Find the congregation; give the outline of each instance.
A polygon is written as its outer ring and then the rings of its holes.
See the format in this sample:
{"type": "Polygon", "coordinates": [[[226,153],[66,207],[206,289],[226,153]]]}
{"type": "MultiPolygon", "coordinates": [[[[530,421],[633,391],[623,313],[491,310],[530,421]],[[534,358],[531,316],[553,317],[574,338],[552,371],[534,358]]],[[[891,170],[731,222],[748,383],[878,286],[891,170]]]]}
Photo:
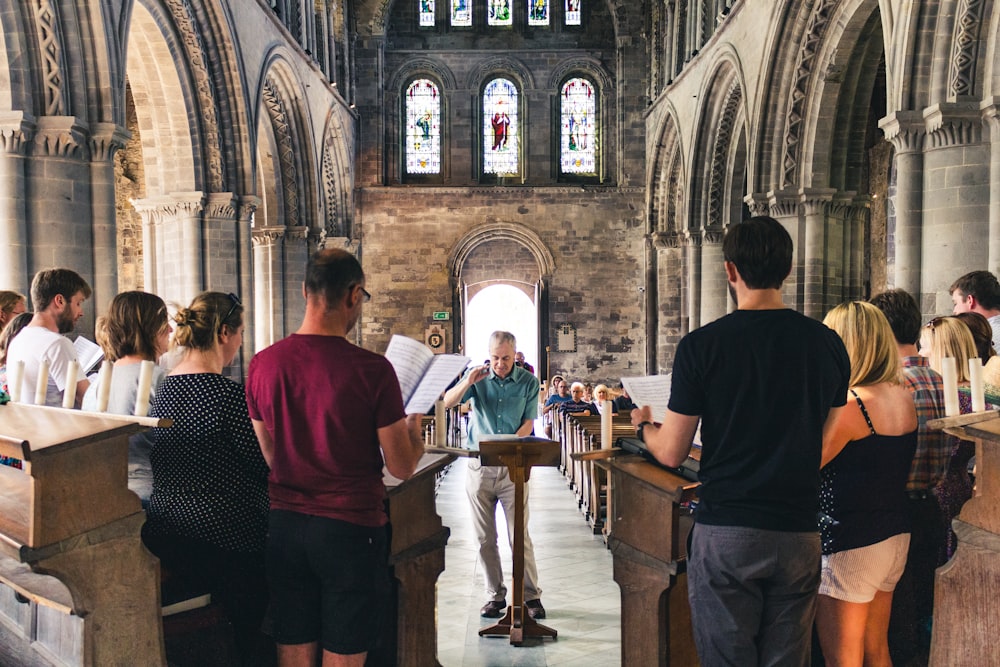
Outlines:
{"type": "MultiPolygon", "coordinates": [[[[702,421],[702,475],[719,474],[703,487],[688,572],[735,568],[736,580],[749,577],[748,564],[718,563],[704,544],[730,544],[732,526],[785,535],[815,535],[815,541],[790,547],[787,554],[821,553],[821,567],[812,573],[809,558],[793,558],[802,572],[790,573],[790,627],[780,628],[777,611],[754,620],[737,611],[739,596],[691,583],[692,614],[712,613],[712,622],[696,623],[696,642],[704,665],[725,657],[741,665],[741,651],[780,647],[779,660],[804,661],[815,622],[819,653],[828,664],[909,664],[929,647],[934,570],[955,555],[952,521],[974,490],[974,451],[969,443],[928,428],[926,423],[945,414],[944,374],[955,374],[959,411],[971,413],[980,369],[987,408],[1000,408],[1000,283],[990,271],[968,272],[950,286],[954,312],[925,322],[913,297],[899,289],[835,307],[820,324],[784,308],[777,293],[788,269],[777,252],[770,267],[748,266],[785,242],[765,219],[755,219],[762,228],[763,252],[745,252],[732,240],[725,262],[739,310],[685,337],[674,366],[674,388],[666,416],[634,404],[625,390],[549,376],[544,394],[507,433],[529,432],[537,412],[550,436],[554,416],[629,415],[658,460],[676,467],[702,421]],[[790,371],[791,363],[775,364],[773,375],[728,385],[721,403],[706,372],[726,335],[727,319],[753,311],[781,311],[780,329],[804,339],[781,350],[765,317],[748,320],[761,333],[739,334],[769,354],[791,355],[800,346],[820,363],[790,371]],[[785,426],[822,444],[804,458],[783,448],[780,436],[769,440],[775,456],[761,463],[712,463],[720,444],[739,437],[751,442],[762,418],[759,400],[788,407],[784,399],[804,386],[796,374],[810,372],[822,381],[822,397],[785,426]],[[754,501],[751,487],[725,489],[735,474],[754,482],[777,475],[798,479],[780,508],[754,501]],[[748,641],[718,641],[727,628],[748,641]],[[814,488],[808,480],[810,468],[822,470],[814,488]],[[818,341],[823,353],[810,350],[807,340],[818,341]]],[[[375,432],[360,434],[356,425],[342,427],[369,444],[366,454],[325,467],[325,482],[305,467],[323,468],[322,452],[295,453],[295,438],[345,436],[329,423],[311,423],[316,414],[298,414],[305,430],[282,432],[291,422],[275,391],[289,382],[267,352],[253,361],[246,388],[222,374],[240,350],[246,310],[237,295],[206,291],[171,315],[162,298],[140,291],[121,292],[97,322],[94,336],[112,370],[76,378],[77,352],[69,339],[92,289],[76,272],[63,268],[40,271],[32,280],[30,297],[0,290],[0,400],[172,418],[174,426],[131,437],[128,486],[140,496],[147,514],[142,540],[164,565],[164,597],[170,585],[211,590],[234,627],[240,664],[271,664],[264,656],[275,653],[283,664],[311,664],[319,651],[363,657],[372,638],[357,623],[380,615],[382,590],[371,599],[345,601],[344,582],[324,582],[312,607],[275,592],[309,588],[308,579],[266,584],[276,562],[287,572],[346,535],[376,545],[373,557],[352,557],[386,564],[380,486],[383,461],[401,480],[411,474],[423,446],[417,419],[404,415],[388,362],[359,348],[337,352],[386,372],[385,405],[372,405],[375,432]],[[353,466],[371,479],[357,487],[359,506],[344,506],[334,480],[353,466]],[[294,542],[289,522],[317,515],[331,522],[324,526],[295,525],[314,545],[274,545],[275,534],[294,542]],[[326,594],[351,606],[347,617],[317,612],[326,594]],[[269,599],[292,611],[276,630],[268,610],[269,599]]],[[[341,251],[322,251],[310,260],[304,292],[309,305],[302,331],[287,339],[300,357],[310,336],[343,337],[355,324],[368,295],[359,266],[341,251]],[[333,325],[317,325],[334,305],[333,325]]],[[[492,363],[471,371],[446,397],[446,403],[488,401],[474,386],[487,376],[503,381],[531,377],[529,393],[539,394],[533,370],[505,331],[491,338],[492,363]]],[[[502,580],[489,582],[483,616],[496,617],[505,605],[502,580]]],[[[526,604],[533,618],[545,618],[538,586],[530,582],[526,604]]],[[[345,402],[346,415],[359,408],[355,400],[345,402]]]]}

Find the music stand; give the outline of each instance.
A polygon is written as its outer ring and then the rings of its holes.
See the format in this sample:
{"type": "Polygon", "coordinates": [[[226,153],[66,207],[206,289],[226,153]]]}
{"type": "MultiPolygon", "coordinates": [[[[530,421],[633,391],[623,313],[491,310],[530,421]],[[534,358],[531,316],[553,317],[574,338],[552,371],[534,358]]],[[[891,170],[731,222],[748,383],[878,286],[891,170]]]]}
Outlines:
{"type": "Polygon", "coordinates": [[[479,636],[510,636],[511,645],[520,646],[525,637],[557,637],[557,631],[534,621],[526,611],[524,605],[524,540],[525,528],[524,505],[524,487],[530,476],[530,469],[534,466],[558,466],[560,458],[560,442],[536,437],[510,437],[488,436],[494,439],[481,441],[479,446],[482,465],[493,466],[501,465],[506,466],[515,485],[515,501],[514,541],[512,547],[513,569],[513,605],[508,607],[505,616],[495,624],[479,630],[479,636]]]}

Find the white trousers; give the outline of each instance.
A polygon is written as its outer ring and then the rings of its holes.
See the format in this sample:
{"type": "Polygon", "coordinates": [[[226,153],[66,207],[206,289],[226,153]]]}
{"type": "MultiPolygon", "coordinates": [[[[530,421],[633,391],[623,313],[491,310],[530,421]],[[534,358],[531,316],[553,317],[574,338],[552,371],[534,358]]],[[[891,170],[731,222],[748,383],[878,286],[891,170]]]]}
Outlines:
{"type": "MultiPolygon", "coordinates": [[[[504,466],[481,466],[478,460],[471,458],[465,487],[471,504],[473,523],[479,543],[479,563],[485,578],[485,590],[489,600],[506,600],[507,588],[504,581],[498,543],[496,520],[496,506],[498,501],[502,504],[507,523],[508,542],[513,548],[515,517],[514,513],[515,483],[510,479],[508,469],[504,466]]],[[[540,598],[541,590],[537,585],[537,573],[532,542],[528,533],[528,484],[524,489],[525,532],[524,537],[524,602],[540,598]]]]}

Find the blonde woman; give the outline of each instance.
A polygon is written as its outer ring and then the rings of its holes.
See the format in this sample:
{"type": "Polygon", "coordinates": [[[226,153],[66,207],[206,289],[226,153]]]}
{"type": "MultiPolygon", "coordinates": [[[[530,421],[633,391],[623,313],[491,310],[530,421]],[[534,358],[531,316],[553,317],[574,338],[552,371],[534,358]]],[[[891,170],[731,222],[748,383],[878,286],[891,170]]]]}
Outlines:
{"type": "MultiPolygon", "coordinates": [[[[607,386],[603,384],[599,384],[594,389],[594,404],[599,414],[603,414],[604,406],[604,401],[611,401],[610,391],[607,386]]],[[[615,405],[612,401],[611,408],[613,416],[619,414],[615,405]]]]}
{"type": "Polygon", "coordinates": [[[824,432],[820,497],[823,556],[816,622],[827,666],[891,666],[887,637],[893,592],[905,565],[910,535],[906,488],[909,469],[916,447],[918,422],[911,393],[901,383],[900,362],[894,336],[887,320],[879,309],[865,302],[850,302],[834,308],[823,321],[843,339],[851,362],[848,402],[824,432]]]}
{"type": "Polygon", "coordinates": [[[5,325],[18,315],[26,312],[26,297],[18,292],[7,290],[0,290],[0,329],[4,329],[5,325]]]}

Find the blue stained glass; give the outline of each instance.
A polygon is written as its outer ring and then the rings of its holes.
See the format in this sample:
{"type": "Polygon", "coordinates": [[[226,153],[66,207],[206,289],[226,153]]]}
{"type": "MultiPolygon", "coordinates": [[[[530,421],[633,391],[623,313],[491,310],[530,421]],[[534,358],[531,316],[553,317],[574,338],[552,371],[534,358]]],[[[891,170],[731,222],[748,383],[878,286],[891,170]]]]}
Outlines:
{"type": "Polygon", "coordinates": [[[508,26],[512,25],[511,0],[488,0],[488,24],[492,26],[508,26]]]}
{"type": "Polygon", "coordinates": [[[451,26],[468,27],[472,25],[472,0],[451,0],[451,26]]]}
{"type": "Polygon", "coordinates": [[[435,26],[435,0],[419,0],[419,25],[422,27],[435,26]]]}
{"type": "Polygon", "coordinates": [[[565,25],[581,25],[581,4],[582,0],[565,0],[565,25]]]}
{"type": "Polygon", "coordinates": [[[528,18],[528,26],[547,26],[549,23],[549,0],[527,0],[528,18]]]}
{"type": "Polygon", "coordinates": [[[517,174],[519,170],[519,156],[518,137],[519,133],[518,114],[518,90],[514,83],[501,77],[488,83],[483,92],[483,132],[484,172],[494,174],[517,174]]]}
{"type": "Polygon", "coordinates": [[[573,78],[565,83],[561,91],[561,169],[563,173],[595,174],[597,161],[597,138],[595,129],[596,107],[596,95],[592,83],[582,78],[573,78]]]}
{"type": "Polygon", "coordinates": [[[406,92],[405,107],[406,127],[405,131],[406,155],[406,173],[411,174],[439,174],[441,170],[440,96],[438,87],[431,81],[424,79],[417,79],[411,83],[406,92]]]}

